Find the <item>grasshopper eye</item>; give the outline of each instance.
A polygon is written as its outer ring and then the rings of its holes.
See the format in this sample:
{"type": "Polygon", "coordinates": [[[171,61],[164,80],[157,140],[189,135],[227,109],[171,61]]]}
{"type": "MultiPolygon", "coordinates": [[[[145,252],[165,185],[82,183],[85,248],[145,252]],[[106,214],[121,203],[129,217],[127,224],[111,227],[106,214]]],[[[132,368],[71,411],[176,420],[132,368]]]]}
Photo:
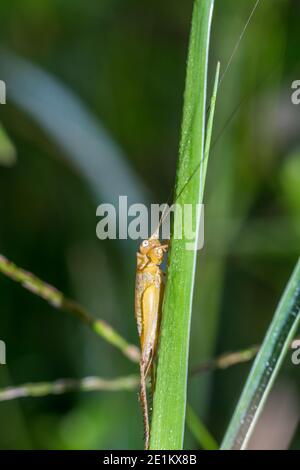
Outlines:
{"type": "Polygon", "coordinates": [[[142,244],[143,247],[148,247],[149,243],[149,241],[148,240],[144,240],[142,244]]]}

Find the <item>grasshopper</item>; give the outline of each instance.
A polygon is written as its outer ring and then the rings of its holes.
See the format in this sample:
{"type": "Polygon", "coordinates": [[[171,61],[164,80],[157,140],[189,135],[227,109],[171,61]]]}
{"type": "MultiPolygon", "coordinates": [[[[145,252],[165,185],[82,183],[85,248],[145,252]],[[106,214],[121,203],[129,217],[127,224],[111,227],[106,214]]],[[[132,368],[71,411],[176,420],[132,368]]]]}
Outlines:
{"type": "MultiPolygon", "coordinates": [[[[162,217],[156,230],[150,238],[142,242],[137,253],[137,262],[135,296],[135,313],[140,341],[141,350],[140,367],[140,400],[143,412],[145,436],[145,448],[149,449],[150,433],[149,414],[148,407],[146,382],[149,374],[151,371],[152,378],[151,382],[152,388],[152,395],[155,388],[155,383],[154,362],[157,349],[159,336],[162,310],[162,305],[164,290],[164,274],[160,266],[169,247],[169,243],[162,243],[159,239],[159,228],[172,209],[168,208],[167,212],[163,211],[162,217]]],[[[206,164],[211,135],[212,120],[213,114],[219,74],[219,64],[218,64],[214,90],[208,123],[209,134],[203,160],[197,165],[186,182],[178,193],[175,202],[177,201],[189,183],[196,174],[200,167],[201,162],[204,162],[202,179],[205,178],[206,164]]]]}
{"type": "Polygon", "coordinates": [[[161,318],[161,313],[164,288],[164,274],[160,266],[163,261],[164,255],[168,249],[168,243],[162,244],[158,238],[158,234],[156,231],[149,239],[142,242],[137,253],[137,265],[135,295],[135,313],[140,341],[141,352],[140,365],[140,400],[143,413],[145,438],[145,449],[149,449],[150,429],[146,382],[150,372],[152,376],[152,392],[154,389],[154,380],[153,365],[157,349],[161,318]]]}
{"type": "MultiPolygon", "coordinates": [[[[140,399],[143,413],[145,434],[145,449],[149,449],[150,433],[149,415],[148,406],[146,380],[151,371],[152,377],[152,394],[155,386],[154,362],[158,344],[160,328],[163,296],[164,292],[164,274],[160,266],[163,261],[164,255],[168,250],[169,244],[164,244],[160,242],[158,235],[159,229],[154,233],[149,239],[143,241],[140,246],[137,255],[136,285],[135,288],[135,313],[140,341],[141,350],[140,367],[140,399]]],[[[197,173],[203,162],[202,173],[199,180],[202,184],[200,201],[203,197],[204,181],[205,181],[207,160],[210,148],[215,104],[218,89],[227,74],[232,62],[233,58],[237,51],[248,27],[251,19],[261,0],[257,0],[240,35],[226,66],[220,80],[219,79],[220,65],[218,62],[213,95],[208,109],[209,113],[206,138],[203,159],[195,168],[177,196],[176,201],[197,173]]],[[[212,145],[215,145],[223,133],[231,119],[225,123],[224,128],[212,145]]]]}

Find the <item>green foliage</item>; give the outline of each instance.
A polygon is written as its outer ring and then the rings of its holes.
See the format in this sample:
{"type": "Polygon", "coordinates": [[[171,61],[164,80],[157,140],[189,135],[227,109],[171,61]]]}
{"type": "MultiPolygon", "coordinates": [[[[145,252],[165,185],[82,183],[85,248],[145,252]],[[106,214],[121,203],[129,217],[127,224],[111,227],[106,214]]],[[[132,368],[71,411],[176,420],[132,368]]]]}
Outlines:
{"type": "Polygon", "coordinates": [[[226,450],[231,449],[236,450],[240,450],[245,448],[265,402],[271,390],[300,322],[300,258],[297,264],[282,297],[254,364],[227,431],[221,448],[226,450]]]}
{"type": "Polygon", "coordinates": [[[190,405],[187,405],[186,414],[186,420],[187,426],[190,431],[197,442],[203,450],[217,450],[219,447],[217,443],[210,433],[198,417],[190,405]]]}
{"type": "MultiPolygon", "coordinates": [[[[156,384],[154,399],[150,449],[182,449],[183,441],[186,400],[189,335],[191,317],[197,253],[196,246],[198,236],[199,220],[193,250],[188,250],[186,245],[190,242],[185,236],[180,239],[172,238],[169,258],[168,277],[164,301],[156,384]]],[[[204,151],[205,137],[206,92],[209,43],[213,6],[213,1],[203,2],[195,1],[190,41],[184,102],[183,119],[176,186],[175,201],[183,207],[187,202],[195,206],[202,203],[212,123],[213,118],[209,119],[208,138],[208,146],[204,151]],[[198,167],[199,173],[194,172],[198,167]]],[[[219,67],[216,76],[211,116],[213,113],[218,83],[219,67]]]]}
{"type": "MultiPolygon", "coordinates": [[[[192,2],[143,2],[139,0],[67,1],[39,0],[21,1],[1,0],[0,5],[1,22],[0,80],[8,79],[7,105],[0,105],[5,138],[0,137],[0,252],[16,263],[29,269],[103,320],[94,325],[96,332],[124,350],[123,336],[132,344],[138,344],[133,311],[133,302],[136,242],[99,242],[95,235],[95,206],[118,195],[119,181],[123,182],[122,191],[145,201],[151,189],[152,202],[166,202],[173,187],[180,120],[192,2]],[[18,156],[16,164],[5,169],[2,163],[13,163],[16,148],[18,156]],[[106,324],[112,325],[121,336],[112,335],[106,324]],[[8,73],[8,57],[11,70],[18,65],[17,73],[8,73]]],[[[220,58],[225,70],[228,59],[235,53],[220,89],[211,157],[208,170],[205,215],[205,243],[195,280],[195,297],[191,330],[190,368],[229,352],[241,351],[261,342],[270,321],[270,316],[299,254],[300,239],[298,107],[290,105],[290,86],[299,62],[299,19],[297,2],[266,0],[260,2],[239,45],[235,48],[255,1],[218,0],[215,6],[210,60],[213,65],[220,58]]],[[[8,364],[0,368],[0,389],[26,383],[53,382],[61,377],[79,379],[87,376],[114,377],[137,374],[137,366],[71,316],[62,314],[0,275],[0,336],[7,344],[8,364]]],[[[37,448],[142,448],[142,422],[136,392],[99,392],[92,396],[79,393],[11,401],[0,403],[0,420],[11,424],[0,429],[0,449],[37,448]]],[[[244,363],[222,371],[218,370],[189,378],[189,402],[220,443],[239,392],[247,377],[249,364],[244,363]]],[[[287,387],[300,388],[299,368],[286,361],[281,368],[278,381],[289,379],[287,387]]],[[[184,446],[191,449],[195,444],[195,438],[186,432],[184,446]]],[[[300,435],[298,429],[290,446],[299,449],[300,435]]],[[[183,331],[185,346],[182,358],[186,361],[188,331],[183,331]]],[[[181,432],[184,406],[181,401],[179,407],[181,432]]],[[[210,75],[207,88],[212,88],[213,79],[210,75]]]]}

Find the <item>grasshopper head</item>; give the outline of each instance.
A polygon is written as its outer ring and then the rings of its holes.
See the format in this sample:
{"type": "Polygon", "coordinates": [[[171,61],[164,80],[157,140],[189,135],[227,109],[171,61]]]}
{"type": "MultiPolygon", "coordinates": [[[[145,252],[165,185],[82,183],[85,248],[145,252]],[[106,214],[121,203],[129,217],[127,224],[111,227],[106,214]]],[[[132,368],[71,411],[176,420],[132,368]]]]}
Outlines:
{"type": "Polygon", "coordinates": [[[140,253],[143,255],[148,255],[150,251],[154,249],[155,247],[159,247],[161,245],[160,241],[156,238],[151,238],[147,240],[145,240],[143,241],[140,246],[140,253]]]}
{"type": "Polygon", "coordinates": [[[156,264],[161,264],[163,260],[164,254],[167,250],[168,249],[168,245],[167,244],[163,245],[159,242],[159,245],[154,247],[148,252],[148,256],[151,261],[156,264]]]}

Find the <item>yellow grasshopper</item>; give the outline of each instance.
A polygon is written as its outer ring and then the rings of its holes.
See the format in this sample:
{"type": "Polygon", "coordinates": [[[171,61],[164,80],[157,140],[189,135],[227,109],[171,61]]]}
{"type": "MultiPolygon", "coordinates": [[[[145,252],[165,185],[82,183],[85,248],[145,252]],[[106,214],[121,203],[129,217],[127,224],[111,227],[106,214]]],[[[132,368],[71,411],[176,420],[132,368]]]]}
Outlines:
{"type": "MultiPolygon", "coordinates": [[[[137,255],[136,285],[135,288],[135,313],[140,341],[141,350],[140,367],[140,399],[143,413],[145,434],[145,448],[149,449],[150,433],[149,412],[148,407],[146,382],[150,372],[152,375],[152,393],[155,387],[154,361],[158,345],[159,337],[164,289],[163,272],[160,266],[163,262],[164,254],[168,251],[169,243],[162,243],[159,239],[159,229],[162,224],[171,211],[171,208],[167,209],[166,205],[157,229],[149,239],[143,241],[140,246],[137,255]]],[[[207,160],[210,146],[212,125],[219,78],[219,63],[218,63],[213,94],[211,102],[208,123],[208,134],[205,146],[203,159],[198,163],[186,182],[178,193],[175,202],[176,202],[197,172],[203,163],[202,172],[200,178],[200,195],[198,199],[202,201],[207,160]]]]}
{"type": "Polygon", "coordinates": [[[140,341],[141,350],[140,367],[141,386],[140,389],[140,399],[143,412],[145,437],[145,449],[149,449],[150,429],[146,382],[150,371],[152,374],[152,391],[154,387],[153,363],[157,348],[161,318],[161,312],[164,289],[164,274],[160,267],[165,253],[168,249],[168,243],[162,244],[158,238],[158,230],[149,239],[142,242],[137,253],[137,265],[135,295],[135,313],[140,341]]]}

